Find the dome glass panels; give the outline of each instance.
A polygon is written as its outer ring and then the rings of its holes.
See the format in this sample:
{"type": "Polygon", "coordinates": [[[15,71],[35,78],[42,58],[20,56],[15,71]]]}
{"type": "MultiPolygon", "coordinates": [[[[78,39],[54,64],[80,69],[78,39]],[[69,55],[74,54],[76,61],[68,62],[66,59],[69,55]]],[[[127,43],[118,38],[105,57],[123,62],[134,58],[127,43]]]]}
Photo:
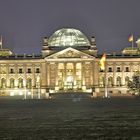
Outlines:
{"type": "Polygon", "coordinates": [[[80,31],[75,29],[65,28],[58,30],[49,38],[48,45],[54,47],[69,47],[84,46],[90,46],[90,43],[86,36],[80,31]]]}

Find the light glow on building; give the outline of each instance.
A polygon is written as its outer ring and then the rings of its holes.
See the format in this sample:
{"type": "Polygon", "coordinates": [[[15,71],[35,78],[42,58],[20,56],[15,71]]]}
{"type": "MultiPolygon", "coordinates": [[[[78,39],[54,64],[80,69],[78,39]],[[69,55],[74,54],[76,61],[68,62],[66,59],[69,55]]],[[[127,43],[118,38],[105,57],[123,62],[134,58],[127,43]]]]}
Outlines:
{"type": "MultiPolygon", "coordinates": [[[[22,96],[25,98],[32,98],[39,97],[37,98],[45,97],[47,92],[55,94],[64,92],[66,93],[70,91],[75,92],[79,91],[84,92],[92,92],[97,93],[104,94],[105,87],[105,83],[108,89],[109,94],[115,95],[120,94],[124,94],[128,93],[131,94],[127,86],[128,81],[132,78],[132,76],[135,72],[139,70],[140,66],[140,55],[139,51],[136,47],[132,49],[126,48],[118,55],[113,53],[113,54],[106,55],[106,70],[102,71],[99,64],[102,54],[101,55],[97,53],[96,40],[93,36],[90,41],[82,32],[76,29],[70,28],[64,28],[57,31],[49,38],[44,37],[43,42],[42,51],[40,55],[32,54],[34,55],[25,55],[27,54],[20,55],[16,54],[10,55],[4,57],[0,57],[0,95],[2,96],[3,94],[13,96],[17,95],[22,96]]],[[[139,48],[140,42],[138,39],[137,44],[139,48]]]]}

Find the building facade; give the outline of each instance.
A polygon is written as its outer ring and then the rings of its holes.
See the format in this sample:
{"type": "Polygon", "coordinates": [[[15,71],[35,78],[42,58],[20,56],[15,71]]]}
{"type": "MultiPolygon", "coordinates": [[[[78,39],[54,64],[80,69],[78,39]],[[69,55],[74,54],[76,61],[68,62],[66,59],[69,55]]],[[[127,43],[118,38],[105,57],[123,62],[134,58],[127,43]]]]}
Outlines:
{"type": "Polygon", "coordinates": [[[104,94],[105,86],[107,86],[107,90],[110,95],[125,94],[130,94],[127,84],[132,77],[134,73],[140,69],[140,58],[139,54],[132,54],[122,53],[126,51],[124,51],[120,54],[108,54],[106,60],[106,68],[103,72],[100,68],[100,64],[99,63],[102,56],[97,53],[97,50],[95,37],[91,37],[90,42],[88,39],[81,31],[74,29],[68,28],[64,28],[57,31],[49,38],[45,37],[43,40],[43,45],[41,54],[39,55],[31,54],[33,55],[25,55],[27,54],[19,55],[15,54],[4,56],[0,55],[0,96],[23,96],[26,98],[40,98],[45,97],[46,92],[55,93],[67,92],[71,91],[74,92],[78,91],[87,92],[94,92],[100,94],[104,94]]]}

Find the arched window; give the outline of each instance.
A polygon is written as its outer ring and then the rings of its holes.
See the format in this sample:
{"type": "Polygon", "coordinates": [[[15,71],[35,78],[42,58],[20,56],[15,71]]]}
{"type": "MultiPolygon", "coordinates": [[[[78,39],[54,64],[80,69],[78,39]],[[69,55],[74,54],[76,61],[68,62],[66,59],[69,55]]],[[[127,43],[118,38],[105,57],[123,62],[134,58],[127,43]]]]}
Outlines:
{"type": "Polygon", "coordinates": [[[122,77],[118,76],[116,82],[117,80],[117,86],[121,86],[121,78],[122,77]]]}
{"type": "Polygon", "coordinates": [[[14,88],[15,84],[15,81],[12,77],[10,80],[10,88],[14,88]]]}
{"type": "Polygon", "coordinates": [[[111,87],[113,86],[113,77],[110,76],[108,79],[108,86],[111,87]]]}
{"type": "Polygon", "coordinates": [[[125,78],[125,85],[127,86],[129,82],[129,77],[127,75],[125,78]]]}
{"type": "Polygon", "coordinates": [[[105,83],[104,85],[105,81],[104,76],[101,76],[99,80],[99,83],[100,87],[104,87],[105,83]]]}
{"type": "Polygon", "coordinates": [[[31,89],[32,85],[32,80],[33,79],[29,78],[27,80],[27,88],[31,89]]]}
{"type": "Polygon", "coordinates": [[[1,88],[6,88],[6,80],[7,79],[3,78],[1,80],[1,88]]]}
{"type": "Polygon", "coordinates": [[[40,86],[40,77],[38,75],[36,78],[36,88],[39,88],[40,86]]]}
{"type": "Polygon", "coordinates": [[[24,79],[20,78],[18,80],[18,86],[19,88],[23,88],[23,80],[24,79]]]}

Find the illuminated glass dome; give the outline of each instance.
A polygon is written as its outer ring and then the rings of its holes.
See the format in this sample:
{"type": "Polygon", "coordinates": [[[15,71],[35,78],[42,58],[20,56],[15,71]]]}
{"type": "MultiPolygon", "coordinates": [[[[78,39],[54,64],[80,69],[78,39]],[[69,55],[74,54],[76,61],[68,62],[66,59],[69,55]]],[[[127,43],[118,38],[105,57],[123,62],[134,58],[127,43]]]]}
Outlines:
{"type": "Polygon", "coordinates": [[[58,30],[55,32],[53,34],[49,39],[48,42],[48,46],[51,47],[75,47],[86,46],[90,46],[90,43],[86,36],[80,31],[76,29],[70,28],[63,28],[59,30],[58,30]]]}

